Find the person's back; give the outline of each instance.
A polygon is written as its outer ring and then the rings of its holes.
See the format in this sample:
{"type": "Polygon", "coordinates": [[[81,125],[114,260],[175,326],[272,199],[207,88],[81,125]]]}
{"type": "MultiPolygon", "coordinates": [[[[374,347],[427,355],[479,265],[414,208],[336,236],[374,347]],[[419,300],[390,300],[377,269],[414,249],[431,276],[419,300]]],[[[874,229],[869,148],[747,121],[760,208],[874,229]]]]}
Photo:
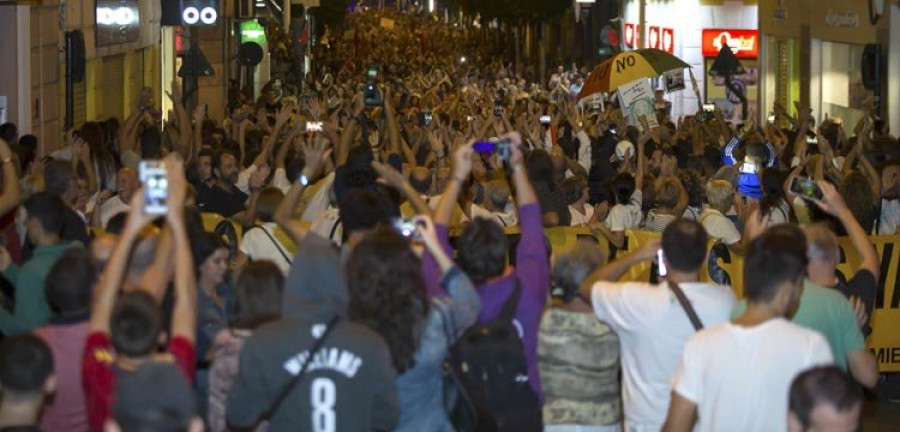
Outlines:
{"type": "Polygon", "coordinates": [[[54,392],[55,382],[52,353],[45,343],[33,335],[25,334],[4,339],[0,346],[0,385],[3,389],[3,394],[0,400],[0,431],[21,432],[40,431],[38,425],[41,409],[47,398],[54,392]]]}
{"type": "MultiPolygon", "coordinates": [[[[621,342],[623,370],[623,397],[628,424],[640,431],[643,424],[653,429],[662,424],[669,401],[670,380],[676,369],[686,343],[695,332],[684,310],[676,300],[674,295],[665,283],[657,285],[636,282],[618,285],[600,282],[593,300],[595,311],[599,319],[609,323],[619,336],[621,342]]],[[[679,284],[705,327],[727,322],[735,300],[733,292],[727,287],[714,284],[697,282],[679,284]]]]}
{"type": "MultiPolygon", "coordinates": [[[[224,332],[224,337],[217,337],[211,350],[212,360],[208,375],[209,391],[209,405],[207,416],[209,430],[213,432],[227,431],[226,416],[226,407],[227,399],[239,370],[239,358],[244,345],[255,329],[267,323],[278,319],[281,315],[284,281],[284,277],[276,264],[268,261],[256,261],[248,264],[240,274],[235,290],[235,300],[230,321],[231,328],[224,332]]],[[[265,430],[261,424],[256,430],[265,430]]]]}
{"type": "Polygon", "coordinates": [[[693,431],[785,431],[787,424],[787,400],[789,386],[796,375],[813,366],[832,363],[832,357],[827,342],[820,334],[793,324],[785,318],[796,309],[800,297],[801,285],[807,263],[806,239],[797,226],[782,224],[768,230],[749,245],[745,261],[744,286],[748,301],[748,311],[733,322],[710,327],[700,331],[687,342],[678,370],[673,379],[673,392],[664,432],[693,431]]]}
{"type": "MultiPolygon", "coordinates": [[[[806,279],[800,301],[800,306],[791,319],[794,324],[820,333],[828,342],[836,365],[843,370],[847,370],[847,352],[865,347],[865,340],[858,326],[852,307],[845,297],[837,290],[819,286],[806,279]]],[[[746,301],[741,301],[734,309],[732,316],[737,317],[743,314],[746,309],[746,301]]]]}
{"type": "Polygon", "coordinates": [[[0,269],[5,277],[15,285],[17,291],[13,313],[0,308],[0,330],[7,336],[29,332],[47,323],[51,314],[44,291],[44,282],[51,268],[68,249],[81,246],[77,243],[61,243],[60,238],[64,223],[63,212],[65,205],[61,199],[48,193],[38,193],[28,199],[24,206],[28,214],[26,224],[28,228],[28,236],[37,246],[29,260],[20,267],[12,263],[8,251],[0,246],[0,269]]]}
{"type": "Polygon", "coordinates": [[[257,424],[268,411],[272,410],[278,396],[308,360],[308,367],[300,380],[269,419],[271,430],[316,430],[321,427],[337,431],[387,430],[393,427],[397,418],[395,374],[388,349],[381,337],[373,331],[344,319],[333,321],[336,316],[345,316],[348,298],[336,252],[325,240],[312,234],[308,234],[291,270],[285,290],[282,319],[259,328],[244,344],[240,357],[240,368],[227,402],[227,420],[231,427],[248,428],[257,424]],[[334,323],[319,351],[310,358],[310,351],[332,321],[334,323]]]}
{"type": "Polygon", "coordinates": [[[619,338],[610,327],[598,321],[590,314],[566,311],[558,308],[546,310],[541,322],[538,347],[538,357],[545,400],[543,408],[543,419],[546,430],[551,430],[551,426],[580,425],[615,427],[620,418],[619,388],[618,373],[620,364],[619,338]]]}
{"type": "Polygon", "coordinates": [[[89,328],[89,314],[92,289],[97,277],[97,272],[90,254],[82,249],[73,249],[65,253],[49,272],[45,286],[48,298],[56,313],[50,320],[49,325],[37,329],[33,333],[45,341],[53,353],[57,382],[54,398],[47,403],[41,416],[41,429],[48,431],[89,431],[81,370],[81,360],[89,328]]]}
{"type": "MultiPolygon", "coordinates": [[[[689,320],[687,314],[666,282],[656,285],[643,282],[620,283],[598,281],[589,288],[596,318],[609,324],[617,333],[621,342],[623,373],[623,396],[624,410],[629,430],[658,430],[663,423],[670,396],[670,379],[676,369],[686,342],[696,331],[689,320]]],[[[680,219],[669,225],[663,235],[663,245],[670,281],[677,282],[705,326],[711,326],[728,321],[735,299],[733,292],[727,287],[714,284],[698,282],[699,268],[705,259],[706,232],[698,222],[680,219]],[[685,279],[679,281],[675,273],[681,273],[685,279]]],[[[632,264],[656,257],[659,245],[650,244],[632,255],[601,270],[619,268],[623,273],[632,264]]],[[[617,280],[620,275],[612,274],[608,279],[617,280]]]]}
{"type": "Polygon", "coordinates": [[[830,363],[831,357],[826,340],[817,333],[794,324],[781,317],[753,327],[746,327],[730,323],[726,323],[701,331],[689,341],[685,348],[683,367],[699,373],[689,375],[680,369],[674,379],[676,383],[674,390],[686,398],[701,401],[697,404],[700,421],[700,431],[742,430],[747,431],[771,431],[784,430],[787,411],[784,400],[791,382],[798,373],[812,366],[830,363]],[[698,353],[715,353],[715,355],[698,355],[698,353]]]}

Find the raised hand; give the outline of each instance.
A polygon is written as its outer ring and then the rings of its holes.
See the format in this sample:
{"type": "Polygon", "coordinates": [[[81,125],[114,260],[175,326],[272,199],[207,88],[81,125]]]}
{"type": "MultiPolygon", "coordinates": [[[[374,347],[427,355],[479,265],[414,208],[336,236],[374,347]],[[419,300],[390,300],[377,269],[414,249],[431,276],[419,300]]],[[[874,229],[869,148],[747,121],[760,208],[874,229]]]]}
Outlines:
{"type": "Polygon", "coordinates": [[[305,165],[303,172],[308,178],[312,179],[319,175],[325,164],[325,160],[328,158],[332,151],[327,141],[318,136],[303,146],[303,152],[305,156],[305,165]]]}

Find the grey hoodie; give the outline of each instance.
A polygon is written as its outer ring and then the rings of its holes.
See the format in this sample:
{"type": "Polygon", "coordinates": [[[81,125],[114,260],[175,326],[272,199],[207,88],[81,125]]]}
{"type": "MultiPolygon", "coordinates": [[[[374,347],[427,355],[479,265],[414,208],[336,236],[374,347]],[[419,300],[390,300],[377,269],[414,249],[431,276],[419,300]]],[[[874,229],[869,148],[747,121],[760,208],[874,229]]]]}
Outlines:
{"type": "MultiPolygon", "coordinates": [[[[298,371],[309,355],[309,351],[328,323],[335,316],[346,317],[349,296],[340,266],[338,253],[327,240],[310,232],[306,237],[286,280],[282,319],[261,327],[246,342],[240,356],[239,372],[228,399],[227,420],[232,427],[244,428],[256,425],[274,402],[281,390],[298,371]]],[[[270,420],[269,431],[357,431],[392,430],[398,417],[394,371],[388,347],[379,335],[363,326],[342,319],[330,333],[300,381],[270,420]]]]}

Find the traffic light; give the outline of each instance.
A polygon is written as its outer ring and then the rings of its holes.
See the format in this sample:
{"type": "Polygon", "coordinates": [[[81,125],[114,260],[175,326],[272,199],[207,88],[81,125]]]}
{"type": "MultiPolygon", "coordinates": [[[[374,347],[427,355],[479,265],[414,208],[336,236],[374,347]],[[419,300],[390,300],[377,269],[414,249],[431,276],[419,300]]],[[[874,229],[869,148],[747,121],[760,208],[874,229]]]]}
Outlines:
{"type": "Polygon", "coordinates": [[[620,29],[618,23],[608,23],[601,29],[600,36],[601,43],[598,52],[602,57],[609,57],[621,52],[621,38],[620,29]]]}

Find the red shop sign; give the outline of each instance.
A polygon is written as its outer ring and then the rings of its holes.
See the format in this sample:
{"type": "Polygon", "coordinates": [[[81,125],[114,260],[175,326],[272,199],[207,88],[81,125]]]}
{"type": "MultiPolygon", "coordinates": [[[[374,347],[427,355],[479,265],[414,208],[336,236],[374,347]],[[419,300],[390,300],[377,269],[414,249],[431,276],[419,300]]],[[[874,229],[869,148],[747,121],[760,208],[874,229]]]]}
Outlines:
{"type": "Polygon", "coordinates": [[[754,30],[705,29],[702,32],[702,53],[704,57],[716,57],[723,45],[727,44],[731,49],[737,58],[757,58],[759,51],[759,43],[758,32],[754,30]]]}
{"type": "Polygon", "coordinates": [[[634,48],[639,45],[640,37],[640,26],[633,24],[625,23],[625,45],[630,48],[634,48]]]}
{"type": "Polygon", "coordinates": [[[648,37],[649,39],[649,43],[648,48],[652,48],[657,49],[660,47],[660,41],[661,37],[660,32],[660,27],[656,26],[650,26],[649,29],[649,33],[648,37]]]}
{"type": "Polygon", "coordinates": [[[662,28],[661,31],[662,36],[661,37],[660,49],[670,54],[674,54],[674,30],[670,28],[662,28]]]}

